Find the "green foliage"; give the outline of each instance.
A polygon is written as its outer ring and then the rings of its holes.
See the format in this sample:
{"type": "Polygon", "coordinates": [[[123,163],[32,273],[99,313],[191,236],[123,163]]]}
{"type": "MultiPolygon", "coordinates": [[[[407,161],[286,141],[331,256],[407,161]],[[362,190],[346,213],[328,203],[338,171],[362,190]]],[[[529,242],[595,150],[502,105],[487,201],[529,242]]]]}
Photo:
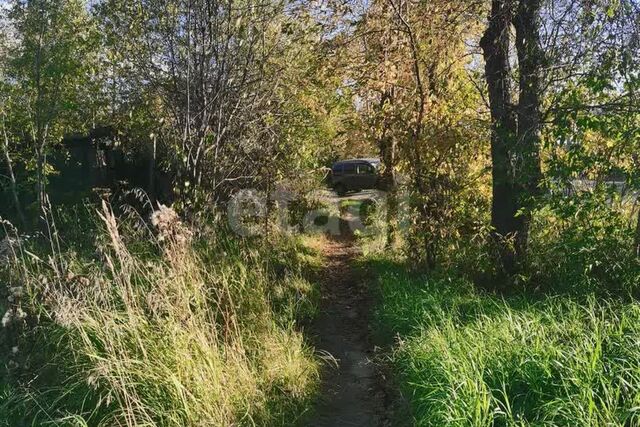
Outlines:
{"type": "Polygon", "coordinates": [[[392,364],[411,403],[415,423],[420,426],[571,425],[593,426],[608,425],[636,425],[640,420],[637,409],[640,398],[640,352],[636,340],[640,323],[640,306],[634,302],[625,304],[604,299],[589,298],[577,300],[566,297],[535,298],[532,294],[517,294],[504,299],[477,291],[467,280],[454,275],[415,276],[407,274],[403,264],[385,258],[369,259],[369,263],[379,276],[380,303],[376,312],[377,329],[387,337],[398,336],[392,358],[392,364]]]}
{"type": "Polygon", "coordinates": [[[629,201],[624,202],[614,189],[601,185],[593,191],[580,192],[568,197],[556,196],[551,203],[535,213],[531,231],[530,264],[531,281],[532,285],[550,292],[569,292],[573,294],[583,294],[593,292],[620,297],[637,296],[640,289],[640,261],[637,257],[634,248],[635,223],[630,211],[632,207],[629,201]]]}
{"type": "Polygon", "coordinates": [[[26,2],[18,1],[14,3],[9,15],[10,22],[14,25],[18,40],[8,48],[8,53],[5,82],[9,87],[11,98],[12,123],[18,131],[22,125],[23,136],[30,135],[37,142],[46,135],[52,142],[58,142],[71,124],[76,125],[78,132],[86,122],[75,120],[81,117],[86,118],[80,110],[85,94],[78,90],[88,83],[90,69],[97,53],[98,41],[96,29],[83,0],[67,0],[61,1],[40,0],[26,2]]]}
{"type": "Polygon", "coordinates": [[[81,132],[87,129],[94,118],[84,110],[91,91],[89,87],[92,66],[98,54],[98,33],[83,0],[65,0],[61,1],[41,0],[24,2],[16,0],[7,3],[0,12],[3,24],[0,49],[3,54],[0,66],[0,127],[2,132],[4,161],[8,169],[12,169],[10,182],[13,198],[12,208],[19,213],[21,225],[25,225],[20,199],[24,201],[31,218],[37,218],[44,203],[48,177],[58,172],[47,159],[53,156],[55,147],[71,132],[81,132]],[[32,201],[39,202],[30,206],[32,201]]]}

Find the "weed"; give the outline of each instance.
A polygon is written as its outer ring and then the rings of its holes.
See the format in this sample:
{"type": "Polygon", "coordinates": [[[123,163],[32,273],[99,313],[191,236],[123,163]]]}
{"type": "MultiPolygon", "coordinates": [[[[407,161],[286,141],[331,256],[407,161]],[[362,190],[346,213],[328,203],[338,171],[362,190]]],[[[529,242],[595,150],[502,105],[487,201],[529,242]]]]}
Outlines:
{"type": "Polygon", "coordinates": [[[35,256],[35,248],[20,247],[15,260],[5,272],[8,283],[21,283],[26,291],[18,306],[28,314],[12,338],[21,350],[0,390],[0,425],[39,425],[49,423],[71,425],[177,426],[194,425],[273,425],[304,411],[318,381],[318,368],[312,352],[294,325],[300,315],[313,313],[314,287],[301,276],[306,261],[296,258],[295,242],[283,241],[268,250],[232,238],[220,229],[214,243],[197,240],[167,207],[153,217],[158,232],[134,230],[121,222],[104,205],[93,254],[79,253],[70,250],[47,256],[35,256]],[[270,261],[278,256],[279,265],[270,261]]]}

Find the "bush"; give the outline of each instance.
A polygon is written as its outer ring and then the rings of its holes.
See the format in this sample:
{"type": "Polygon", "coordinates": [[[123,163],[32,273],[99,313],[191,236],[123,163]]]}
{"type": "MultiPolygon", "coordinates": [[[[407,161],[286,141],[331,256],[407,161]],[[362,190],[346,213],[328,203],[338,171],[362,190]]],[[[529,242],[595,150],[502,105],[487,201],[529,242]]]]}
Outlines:
{"type": "Polygon", "coordinates": [[[638,295],[638,283],[640,283],[640,261],[634,251],[635,216],[631,215],[631,203],[621,199],[619,195],[602,188],[597,188],[592,192],[580,192],[568,198],[555,198],[535,213],[531,230],[530,261],[529,269],[533,284],[540,289],[556,292],[568,292],[574,294],[582,294],[594,292],[622,297],[630,295],[638,295]]]}

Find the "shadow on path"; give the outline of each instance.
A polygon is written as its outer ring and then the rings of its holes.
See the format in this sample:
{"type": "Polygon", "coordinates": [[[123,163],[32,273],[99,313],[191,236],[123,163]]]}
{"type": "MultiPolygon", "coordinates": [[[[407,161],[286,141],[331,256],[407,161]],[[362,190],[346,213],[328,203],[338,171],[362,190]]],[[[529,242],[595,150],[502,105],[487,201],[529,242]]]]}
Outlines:
{"type": "Polygon", "coordinates": [[[312,328],[317,350],[327,361],[323,374],[321,397],[314,413],[303,425],[318,427],[331,427],[354,426],[371,427],[392,425],[388,420],[386,396],[383,375],[373,362],[374,349],[370,336],[369,319],[372,302],[368,286],[350,264],[360,253],[354,242],[347,220],[341,220],[342,235],[328,238],[323,250],[327,263],[322,283],[322,296],[320,312],[312,328]]]}

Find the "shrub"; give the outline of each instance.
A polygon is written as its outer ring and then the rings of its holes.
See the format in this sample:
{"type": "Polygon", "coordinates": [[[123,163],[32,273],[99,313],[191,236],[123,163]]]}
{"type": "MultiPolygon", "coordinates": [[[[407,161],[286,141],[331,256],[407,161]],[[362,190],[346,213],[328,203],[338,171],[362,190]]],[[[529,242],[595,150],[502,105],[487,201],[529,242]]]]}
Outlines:
{"type": "Polygon", "coordinates": [[[529,270],[535,286],[548,291],[581,294],[593,292],[624,297],[637,292],[640,281],[640,262],[634,250],[635,217],[631,215],[630,203],[602,188],[597,190],[578,193],[568,198],[553,199],[546,205],[535,213],[532,226],[529,270]]]}

